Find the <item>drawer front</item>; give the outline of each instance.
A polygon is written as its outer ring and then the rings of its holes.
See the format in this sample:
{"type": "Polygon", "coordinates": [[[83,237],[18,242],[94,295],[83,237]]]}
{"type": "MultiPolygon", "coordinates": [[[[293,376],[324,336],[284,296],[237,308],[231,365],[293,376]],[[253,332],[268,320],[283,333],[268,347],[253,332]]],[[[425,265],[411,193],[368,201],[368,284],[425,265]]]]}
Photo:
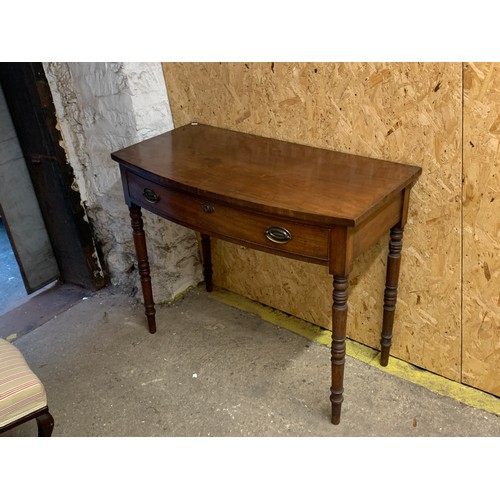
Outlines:
{"type": "Polygon", "coordinates": [[[328,261],[329,252],[329,229],[283,220],[279,218],[232,207],[197,196],[173,190],[156,184],[126,170],[126,178],[130,200],[134,203],[163,217],[202,232],[245,245],[268,249],[276,253],[291,254],[314,260],[328,261]]]}

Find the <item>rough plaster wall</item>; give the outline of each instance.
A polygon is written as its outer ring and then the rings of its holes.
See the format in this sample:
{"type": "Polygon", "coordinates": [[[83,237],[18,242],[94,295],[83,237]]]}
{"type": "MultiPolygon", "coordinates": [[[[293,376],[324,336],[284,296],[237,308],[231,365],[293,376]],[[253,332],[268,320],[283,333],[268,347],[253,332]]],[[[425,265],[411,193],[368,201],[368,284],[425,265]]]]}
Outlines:
{"type": "MultiPolygon", "coordinates": [[[[101,248],[112,283],[132,287],[141,298],[139,277],[137,271],[128,210],[124,202],[118,164],[110,159],[110,153],[117,150],[171,129],[173,125],[160,63],[45,63],[44,67],[51,89],[68,158],[75,171],[76,182],[97,240],[101,248]]],[[[162,302],[201,280],[201,270],[196,239],[193,232],[143,211],[156,302],[162,302]]]]}
{"type": "MultiPolygon", "coordinates": [[[[461,63],[426,63],[163,63],[175,126],[194,121],[325,148],[423,166],[423,173],[412,193],[408,225],[405,232],[401,281],[392,354],[455,380],[460,380],[461,362],[460,314],[461,143],[461,63]]],[[[214,241],[214,279],[217,284],[325,327],[331,328],[331,278],[325,268],[265,254],[220,241],[214,241]]],[[[379,348],[387,237],[357,260],[351,276],[348,336],[367,344],[379,348]]]]}

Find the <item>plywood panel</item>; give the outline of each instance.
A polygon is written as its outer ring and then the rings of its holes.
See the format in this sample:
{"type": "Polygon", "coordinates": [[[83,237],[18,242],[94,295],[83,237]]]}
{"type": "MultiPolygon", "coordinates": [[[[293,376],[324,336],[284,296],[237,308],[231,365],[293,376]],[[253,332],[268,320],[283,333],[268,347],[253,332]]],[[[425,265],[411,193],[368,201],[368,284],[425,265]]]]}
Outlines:
{"type": "Polygon", "coordinates": [[[500,63],[464,64],[464,242],[463,317],[463,382],[500,396],[500,63]]]}
{"type": "MultiPolygon", "coordinates": [[[[164,72],[175,126],[194,121],[325,148],[423,166],[423,174],[413,192],[403,254],[403,264],[393,354],[422,367],[456,380],[460,378],[460,291],[461,115],[461,65],[429,63],[164,63],[164,72]]],[[[223,242],[217,242],[214,249],[215,284],[229,289],[330,329],[331,279],[324,268],[256,252],[223,242]]],[[[375,245],[356,262],[351,277],[351,293],[348,336],[378,349],[381,317],[387,238],[375,245]]]]}

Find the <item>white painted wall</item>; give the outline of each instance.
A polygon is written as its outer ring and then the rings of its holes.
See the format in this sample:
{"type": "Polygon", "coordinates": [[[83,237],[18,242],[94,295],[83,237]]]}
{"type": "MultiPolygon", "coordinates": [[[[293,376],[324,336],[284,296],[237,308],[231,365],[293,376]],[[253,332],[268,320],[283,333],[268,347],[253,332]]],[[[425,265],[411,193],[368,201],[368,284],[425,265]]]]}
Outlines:
{"type": "MultiPolygon", "coordinates": [[[[136,289],[137,296],[142,298],[127,207],[124,202],[118,164],[110,159],[111,152],[172,129],[173,123],[164,80],[160,63],[43,63],[51,90],[68,160],[75,172],[76,185],[99,244],[103,252],[112,283],[136,289]]],[[[201,264],[194,232],[164,220],[143,210],[153,284],[155,303],[169,300],[178,293],[202,280],[201,264]]]]}

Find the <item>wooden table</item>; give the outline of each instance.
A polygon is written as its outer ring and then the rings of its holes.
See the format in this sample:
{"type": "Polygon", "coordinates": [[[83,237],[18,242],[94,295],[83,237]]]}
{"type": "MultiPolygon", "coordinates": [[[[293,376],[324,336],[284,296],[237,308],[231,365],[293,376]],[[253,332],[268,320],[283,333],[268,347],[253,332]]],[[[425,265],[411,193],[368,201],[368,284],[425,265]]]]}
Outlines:
{"type": "Polygon", "coordinates": [[[399,275],[403,230],[407,219],[410,190],[421,173],[421,168],[295,144],[193,123],[113,153],[111,157],[120,164],[125,200],[129,208],[148,325],[151,333],[156,331],[155,312],[141,208],[201,233],[204,273],[207,291],[212,291],[211,236],[274,254],[328,266],[333,279],[332,334],[331,358],[332,378],[331,388],[332,424],[339,424],[343,397],[343,386],[347,313],[348,279],[354,260],[385,233],[390,230],[389,250],[384,299],[380,363],[387,366],[391,343],[399,275]]]}

